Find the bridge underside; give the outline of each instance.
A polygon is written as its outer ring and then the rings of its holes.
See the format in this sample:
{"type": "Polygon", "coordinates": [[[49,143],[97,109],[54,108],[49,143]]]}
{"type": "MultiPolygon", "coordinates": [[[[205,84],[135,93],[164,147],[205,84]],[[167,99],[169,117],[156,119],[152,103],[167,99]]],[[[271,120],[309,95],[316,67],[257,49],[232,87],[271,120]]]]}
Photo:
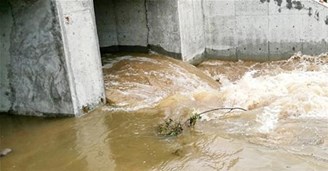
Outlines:
{"type": "Polygon", "coordinates": [[[2,0],[0,4],[0,70],[0,112],[9,112],[27,115],[73,116],[88,112],[100,104],[105,103],[105,97],[100,58],[100,52],[125,51],[146,51],[151,50],[178,58],[191,63],[204,58],[212,58],[230,60],[253,60],[262,61],[284,59],[301,50],[304,54],[315,55],[328,51],[328,11],[326,7],[314,1],[303,0],[299,1],[230,0],[92,0],[73,1],[59,0],[2,0]]]}

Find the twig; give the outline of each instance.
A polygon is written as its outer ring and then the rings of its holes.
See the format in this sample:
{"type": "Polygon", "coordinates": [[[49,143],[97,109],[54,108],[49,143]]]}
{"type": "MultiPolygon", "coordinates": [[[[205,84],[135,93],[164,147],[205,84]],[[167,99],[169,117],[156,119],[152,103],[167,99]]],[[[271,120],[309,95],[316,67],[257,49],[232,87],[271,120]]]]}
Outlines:
{"type": "Polygon", "coordinates": [[[222,110],[230,110],[226,113],[232,112],[233,110],[237,110],[248,111],[246,109],[238,107],[235,107],[231,108],[217,108],[205,111],[198,114],[198,115],[202,115],[213,111],[222,110]]]}

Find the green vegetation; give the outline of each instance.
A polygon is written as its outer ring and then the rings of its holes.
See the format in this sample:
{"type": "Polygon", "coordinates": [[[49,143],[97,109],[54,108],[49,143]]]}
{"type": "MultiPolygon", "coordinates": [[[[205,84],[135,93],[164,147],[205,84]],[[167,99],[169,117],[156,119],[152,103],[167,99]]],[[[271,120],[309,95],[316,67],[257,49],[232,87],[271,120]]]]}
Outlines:
{"type": "Polygon", "coordinates": [[[164,123],[160,124],[157,129],[158,134],[162,136],[176,136],[182,133],[183,129],[183,127],[181,123],[181,122],[174,121],[170,118],[166,120],[165,119],[164,123]]]}

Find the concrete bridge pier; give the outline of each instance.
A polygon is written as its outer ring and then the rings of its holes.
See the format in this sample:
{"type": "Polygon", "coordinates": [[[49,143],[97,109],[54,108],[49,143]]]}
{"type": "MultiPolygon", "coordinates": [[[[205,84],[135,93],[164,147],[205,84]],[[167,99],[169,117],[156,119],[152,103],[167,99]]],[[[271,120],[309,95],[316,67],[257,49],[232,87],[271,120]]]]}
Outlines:
{"type": "Polygon", "coordinates": [[[2,0],[0,3],[0,19],[1,23],[0,30],[0,81],[0,112],[11,112],[24,115],[40,115],[63,116],[70,115],[74,116],[87,112],[100,104],[105,102],[105,97],[101,66],[100,55],[92,0],[76,1],[56,0],[2,0]]]}

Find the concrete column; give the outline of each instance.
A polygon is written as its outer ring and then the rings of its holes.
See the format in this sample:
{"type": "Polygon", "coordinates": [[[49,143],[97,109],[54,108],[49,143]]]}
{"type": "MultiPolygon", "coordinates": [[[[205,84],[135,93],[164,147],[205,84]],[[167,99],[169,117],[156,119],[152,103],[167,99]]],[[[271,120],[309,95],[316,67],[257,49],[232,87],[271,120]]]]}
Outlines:
{"type": "Polygon", "coordinates": [[[92,108],[103,102],[105,98],[97,34],[95,24],[92,1],[38,0],[33,1],[17,0],[9,0],[10,4],[11,14],[7,20],[12,16],[12,25],[6,22],[2,22],[1,28],[10,27],[9,29],[2,29],[0,32],[5,32],[11,36],[4,41],[6,46],[0,46],[1,50],[1,60],[10,59],[7,72],[2,65],[6,65],[1,62],[1,80],[6,74],[8,79],[0,82],[10,88],[0,88],[2,94],[4,90],[9,96],[10,105],[2,99],[0,104],[4,106],[4,111],[9,109],[14,113],[26,115],[76,115],[88,112],[92,108]]]}
{"type": "Polygon", "coordinates": [[[61,35],[55,10],[56,6],[52,1],[48,0],[29,1],[19,0],[9,0],[12,10],[13,24],[11,29],[10,44],[10,71],[8,77],[10,82],[11,96],[11,111],[19,114],[36,115],[40,115],[44,113],[51,114],[74,114],[72,103],[71,92],[69,89],[69,83],[67,77],[67,69],[65,64],[64,51],[62,44],[61,35]]]}
{"type": "Polygon", "coordinates": [[[104,85],[98,38],[94,11],[93,0],[82,0],[76,1],[56,0],[59,21],[60,21],[61,32],[63,39],[63,44],[65,55],[67,71],[71,94],[74,113],[78,114],[86,112],[101,103],[105,103],[105,98],[104,85]]]}

